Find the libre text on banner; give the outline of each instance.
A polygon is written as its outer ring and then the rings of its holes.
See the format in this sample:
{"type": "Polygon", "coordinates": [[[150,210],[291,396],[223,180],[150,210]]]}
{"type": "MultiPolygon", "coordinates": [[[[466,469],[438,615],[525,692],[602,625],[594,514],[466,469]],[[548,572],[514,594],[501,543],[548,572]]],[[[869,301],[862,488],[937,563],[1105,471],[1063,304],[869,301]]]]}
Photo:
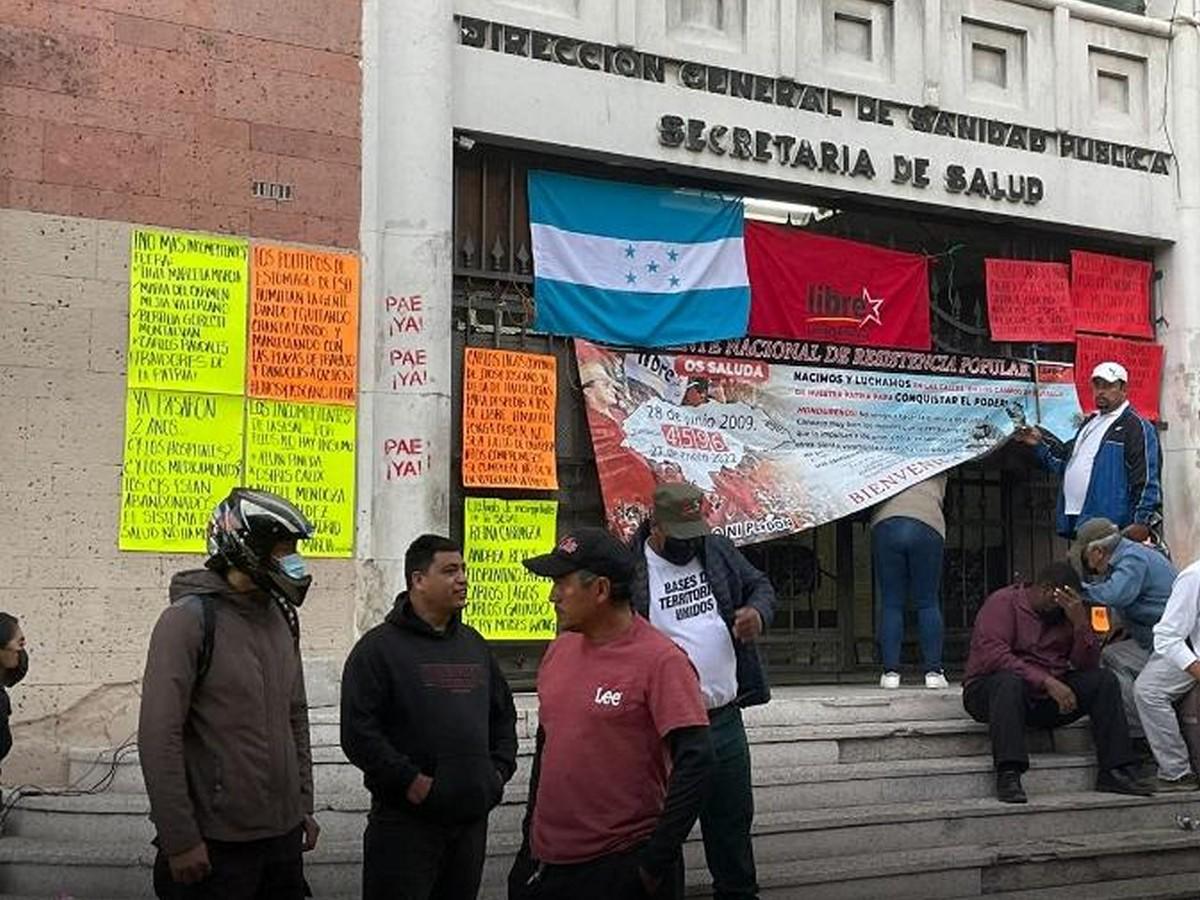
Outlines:
{"type": "Polygon", "coordinates": [[[1076,331],[1150,338],[1154,336],[1150,318],[1150,303],[1149,290],[1153,267],[1150,262],[1081,251],[1071,251],[1071,289],[1076,331]]]}
{"type": "Polygon", "coordinates": [[[462,479],[464,486],[553,490],[557,488],[556,431],[557,361],[554,356],[474,347],[467,347],[464,362],[462,479]]]}
{"type": "Polygon", "coordinates": [[[997,341],[1071,343],[1076,339],[1071,301],[1069,268],[1066,264],[1002,259],[986,259],[985,263],[988,315],[991,337],[997,341]]]}
{"type": "Polygon", "coordinates": [[[931,345],[928,260],[923,256],[810,233],[786,226],[749,221],[746,225],[746,256],[752,291],[749,331],[753,335],[833,342],[852,345],[927,350],[931,345]]]}
{"type": "Polygon", "coordinates": [[[241,395],[245,381],[248,265],[248,243],[244,240],[200,234],[134,228],[131,238],[128,388],[151,388],[241,395]]]}
{"type": "Polygon", "coordinates": [[[1075,375],[1080,402],[1088,413],[1095,410],[1091,382],[1092,372],[1099,363],[1109,361],[1117,362],[1126,368],[1129,376],[1127,387],[1129,404],[1142,416],[1153,421],[1159,421],[1159,404],[1163,359],[1163,347],[1153,342],[1094,337],[1080,334],[1076,342],[1075,375]]]}
{"type": "Polygon", "coordinates": [[[462,619],[490,640],[551,640],[556,635],[556,617],[549,596],[549,583],[525,569],[522,560],[547,552],[555,546],[557,501],[507,500],[492,498],[468,497],[465,501],[465,558],[470,572],[467,603],[462,619]]]}
{"type": "Polygon", "coordinates": [[[535,280],[536,330],[611,343],[658,346],[745,335],[750,296],[743,242],[743,201],[713,194],[589,179],[542,171],[530,171],[528,183],[535,280]]]}
{"type": "Polygon", "coordinates": [[[709,524],[738,543],[750,543],[810,528],[870,507],[914,483],[998,448],[1020,424],[1040,424],[1069,439],[1080,417],[1073,391],[1043,390],[1035,403],[1033,366],[1027,361],[760,339],[705,343],[669,352],[613,349],[576,340],[576,350],[609,527],[628,537],[648,511],[655,483],[686,480],[706,493],[709,524]]]}

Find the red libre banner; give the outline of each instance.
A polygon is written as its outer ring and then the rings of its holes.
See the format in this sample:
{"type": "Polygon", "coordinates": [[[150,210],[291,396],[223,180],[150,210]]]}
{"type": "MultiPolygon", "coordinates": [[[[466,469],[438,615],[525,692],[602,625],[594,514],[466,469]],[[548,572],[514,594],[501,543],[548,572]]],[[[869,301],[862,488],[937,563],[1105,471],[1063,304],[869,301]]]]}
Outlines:
{"type": "Polygon", "coordinates": [[[748,221],[745,226],[745,251],[751,291],[749,334],[867,346],[927,350],[931,348],[930,308],[926,257],[837,238],[816,235],[785,226],[748,221]]]}
{"type": "Polygon", "coordinates": [[[1075,379],[1081,407],[1087,414],[1095,410],[1090,374],[1098,363],[1110,361],[1117,362],[1127,369],[1130,378],[1127,385],[1129,402],[1140,415],[1154,421],[1159,421],[1159,399],[1163,359],[1163,347],[1155,343],[1078,335],[1076,346],[1075,379]]]}
{"type": "Polygon", "coordinates": [[[1154,336],[1150,318],[1150,299],[1149,290],[1153,267],[1149,262],[1081,251],[1071,251],[1071,290],[1076,331],[1082,331],[1150,338],[1154,336]]]}
{"type": "Polygon", "coordinates": [[[1002,259],[985,259],[988,314],[991,336],[998,341],[1041,342],[1073,342],[1075,338],[1069,278],[1069,268],[1066,264],[1002,259]]]}

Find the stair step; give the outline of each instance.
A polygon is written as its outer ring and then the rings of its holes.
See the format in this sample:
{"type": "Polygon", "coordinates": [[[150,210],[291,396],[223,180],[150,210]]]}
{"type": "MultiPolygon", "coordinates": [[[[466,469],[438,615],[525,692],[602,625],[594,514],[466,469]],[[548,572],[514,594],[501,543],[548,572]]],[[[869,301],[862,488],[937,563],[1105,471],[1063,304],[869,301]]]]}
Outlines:
{"type": "MultiPolygon", "coordinates": [[[[987,900],[1132,900],[1195,900],[1200,894],[1200,876],[1195,871],[1169,875],[1142,877],[1076,885],[1057,885],[1052,887],[1026,890],[985,894],[987,900]]],[[[955,900],[976,900],[973,896],[959,898],[955,900]]]]}
{"type": "MultiPolygon", "coordinates": [[[[1170,828],[1005,844],[941,847],[919,850],[769,864],[759,867],[760,895],[765,900],[780,900],[802,896],[807,900],[858,900],[884,896],[898,900],[935,900],[996,895],[1002,891],[1062,889],[1069,886],[1192,873],[1194,887],[1200,884],[1200,836],[1170,828]]],[[[704,896],[702,887],[688,893],[704,896]]]]}

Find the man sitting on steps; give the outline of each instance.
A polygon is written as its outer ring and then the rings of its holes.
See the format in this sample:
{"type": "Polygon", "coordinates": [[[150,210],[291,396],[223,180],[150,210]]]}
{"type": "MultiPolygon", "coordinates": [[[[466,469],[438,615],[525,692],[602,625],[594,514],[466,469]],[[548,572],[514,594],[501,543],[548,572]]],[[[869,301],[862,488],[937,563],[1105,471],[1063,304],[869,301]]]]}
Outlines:
{"type": "Polygon", "coordinates": [[[997,781],[997,798],[1004,803],[1026,803],[1020,776],[1029,766],[1025,737],[1026,725],[1055,729],[1088,714],[1099,763],[1096,790],[1146,796],[1153,791],[1138,781],[1135,774],[1136,755],[1132,748],[1119,685],[1113,673],[1100,667],[1100,644],[1078,593],[1082,586],[1072,566],[1059,562],[1044,568],[1033,585],[1017,584],[996,591],[986,599],[975,620],[963,688],[963,707],[976,721],[989,723],[997,781]]]}

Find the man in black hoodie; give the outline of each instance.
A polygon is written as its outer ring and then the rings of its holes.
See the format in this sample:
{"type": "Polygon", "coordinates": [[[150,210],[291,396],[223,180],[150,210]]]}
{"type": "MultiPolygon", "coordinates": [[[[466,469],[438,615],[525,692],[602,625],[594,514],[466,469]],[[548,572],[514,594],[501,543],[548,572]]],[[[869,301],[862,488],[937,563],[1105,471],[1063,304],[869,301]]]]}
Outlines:
{"type": "Polygon", "coordinates": [[[373,799],[364,839],[363,900],[468,900],[478,894],[486,846],[487,818],[516,769],[516,715],[510,689],[483,638],[459,619],[467,594],[467,575],[460,547],[442,536],[422,535],[408,548],[405,559],[406,591],[400,594],[385,621],[365,634],[348,656],[343,675],[341,699],[341,744],[349,760],[364,772],[364,782],[373,799]]]}

